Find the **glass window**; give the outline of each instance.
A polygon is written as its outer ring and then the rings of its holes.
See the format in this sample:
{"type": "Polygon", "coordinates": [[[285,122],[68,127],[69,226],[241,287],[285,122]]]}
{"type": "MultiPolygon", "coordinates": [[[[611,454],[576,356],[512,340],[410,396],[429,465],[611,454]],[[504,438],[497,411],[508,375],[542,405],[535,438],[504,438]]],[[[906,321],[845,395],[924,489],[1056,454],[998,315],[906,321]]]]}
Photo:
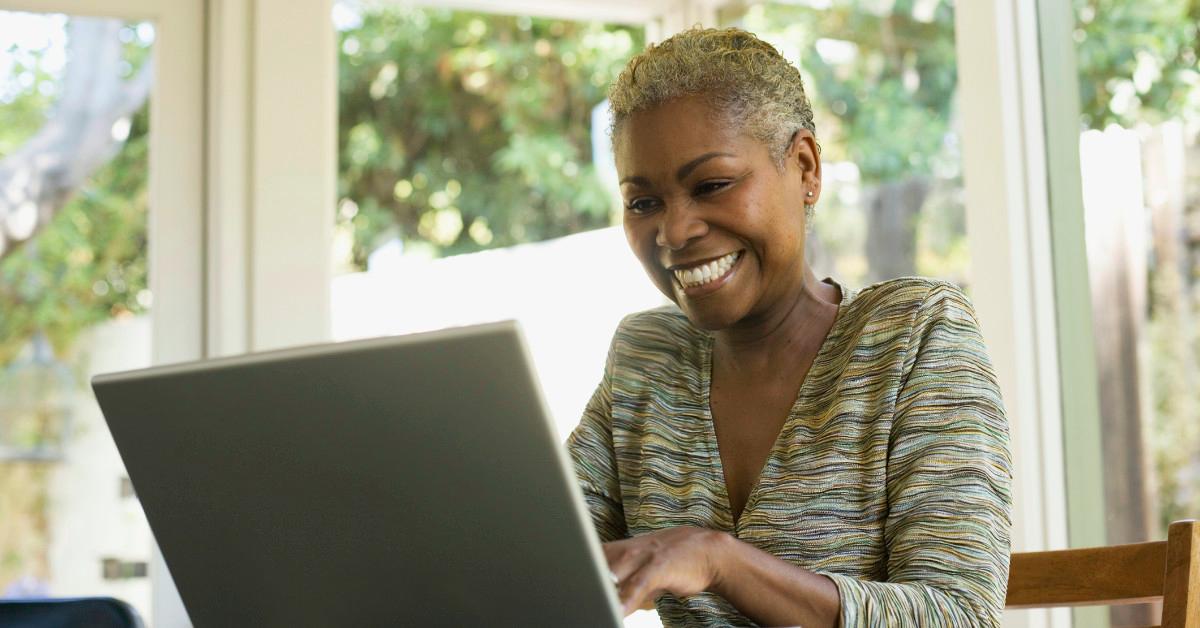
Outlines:
{"type": "Polygon", "coordinates": [[[628,249],[619,226],[620,209],[607,132],[606,91],[627,60],[644,46],[641,26],[341,1],[333,14],[339,45],[339,200],[336,212],[333,311],[335,339],[409,332],[511,318],[521,321],[549,404],[563,438],[572,429],[600,378],[610,337],[622,315],[664,303],[628,249]]]}
{"type": "MultiPolygon", "coordinates": [[[[1168,522],[1200,514],[1200,418],[1200,342],[1196,319],[1200,296],[1200,71],[1198,64],[1200,6],[1182,0],[1136,3],[1077,0],[1073,2],[1081,111],[1080,151],[1088,258],[1099,377],[1107,542],[1121,543],[1164,538],[1168,522]]],[[[1113,609],[1114,625],[1158,622],[1146,609],[1113,609]]]]}
{"type": "Polygon", "coordinates": [[[819,276],[829,275],[854,287],[900,276],[919,275],[944,278],[969,288],[969,265],[955,109],[956,74],[953,3],[943,0],[892,3],[845,0],[780,0],[771,2],[751,2],[723,13],[721,22],[751,31],[771,43],[800,70],[814,108],[817,136],[822,149],[824,191],[815,213],[809,243],[809,258],[819,276]]]}
{"type": "Polygon", "coordinates": [[[150,583],[146,574],[152,546],[151,533],[87,383],[93,373],[149,366],[151,296],[147,283],[147,192],[149,129],[147,101],[153,76],[148,60],[156,36],[152,24],[60,15],[0,12],[0,116],[0,184],[6,191],[0,198],[0,473],[0,595],[7,597],[105,595],[123,599],[150,620],[150,583]]]}

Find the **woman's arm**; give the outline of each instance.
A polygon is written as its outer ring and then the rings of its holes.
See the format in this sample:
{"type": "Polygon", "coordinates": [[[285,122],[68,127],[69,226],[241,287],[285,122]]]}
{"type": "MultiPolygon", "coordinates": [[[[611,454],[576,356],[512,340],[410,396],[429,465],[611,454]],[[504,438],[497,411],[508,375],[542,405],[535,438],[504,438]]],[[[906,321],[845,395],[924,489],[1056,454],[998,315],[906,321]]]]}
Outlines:
{"type": "Polygon", "coordinates": [[[830,574],[841,594],[845,625],[998,626],[1003,609],[1010,554],[1011,469],[1007,423],[998,387],[973,310],[960,289],[937,281],[927,295],[914,323],[905,377],[896,401],[887,456],[887,494],[889,510],[884,531],[888,553],[886,582],[872,582],[830,574]]]}
{"type": "Polygon", "coordinates": [[[763,626],[780,626],[791,625],[818,628],[838,626],[841,607],[838,588],[829,577],[796,566],[726,534],[719,532],[714,551],[719,558],[716,578],[709,590],[725,598],[744,615],[763,626]]]}
{"type": "Polygon", "coordinates": [[[621,327],[619,326],[608,355],[602,379],[585,409],[580,422],[567,440],[567,448],[572,459],[576,474],[593,522],[602,542],[625,538],[627,534],[620,492],[620,487],[613,443],[611,403],[612,399],[611,384],[615,348],[621,327]]]}
{"type": "Polygon", "coordinates": [[[639,608],[652,608],[657,597],[665,593],[683,597],[707,591],[723,596],[744,615],[765,626],[800,625],[810,628],[835,627],[840,609],[838,589],[829,578],[791,564],[723,532],[694,527],[676,527],[622,541],[607,543],[604,548],[611,570],[618,579],[619,596],[627,614],[639,608]]]}

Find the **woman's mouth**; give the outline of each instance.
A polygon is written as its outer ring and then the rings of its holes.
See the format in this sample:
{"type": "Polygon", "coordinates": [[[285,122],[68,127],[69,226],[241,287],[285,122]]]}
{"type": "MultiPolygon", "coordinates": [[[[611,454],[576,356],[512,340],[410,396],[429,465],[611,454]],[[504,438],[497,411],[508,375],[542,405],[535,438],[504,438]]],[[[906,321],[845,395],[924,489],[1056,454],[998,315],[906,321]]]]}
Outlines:
{"type": "Polygon", "coordinates": [[[735,251],[719,258],[699,265],[684,269],[676,269],[672,271],[679,285],[686,293],[705,292],[710,288],[715,288],[727,278],[741,255],[741,251],[735,251]]]}

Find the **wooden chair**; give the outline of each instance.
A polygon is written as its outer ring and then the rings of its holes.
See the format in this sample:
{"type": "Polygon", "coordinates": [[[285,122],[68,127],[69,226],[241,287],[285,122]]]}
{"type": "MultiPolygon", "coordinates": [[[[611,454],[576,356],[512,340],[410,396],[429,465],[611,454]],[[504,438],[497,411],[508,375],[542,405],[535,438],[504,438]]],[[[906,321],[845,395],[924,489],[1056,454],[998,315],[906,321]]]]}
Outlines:
{"type": "Polygon", "coordinates": [[[1012,557],[1006,604],[1006,608],[1041,608],[1063,606],[1116,605],[1162,601],[1161,628],[1200,628],[1200,524],[1193,519],[1171,523],[1166,541],[1070,550],[1016,553],[1012,557]]]}

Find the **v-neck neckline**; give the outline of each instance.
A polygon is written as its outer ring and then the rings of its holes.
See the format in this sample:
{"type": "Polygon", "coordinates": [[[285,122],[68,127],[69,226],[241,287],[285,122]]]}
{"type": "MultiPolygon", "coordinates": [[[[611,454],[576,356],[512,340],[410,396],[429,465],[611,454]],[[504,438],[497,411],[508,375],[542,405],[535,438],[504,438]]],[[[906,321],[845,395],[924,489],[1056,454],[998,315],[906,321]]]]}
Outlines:
{"type": "Polygon", "coordinates": [[[786,417],[748,493],[740,514],[735,518],[716,432],[711,403],[711,393],[714,335],[706,334],[701,353],[700,386],[702,393],[702,409],[706,435],[706,446],[717,478],[715,483],[721,493],[721,499],[730,532],[737,536],[743,523],[757,502],[763,477],[778,454],[785,436],[794,422],[803,414],[802,410],[812,395],[812,382],[828,365],[834,339],[840,335],[840,328],[845,318],[845,310],[855,293],[830,278],[823,279],[839,289],[840,299],[834,321],[822,342],[799,388],[786,417]]]}

